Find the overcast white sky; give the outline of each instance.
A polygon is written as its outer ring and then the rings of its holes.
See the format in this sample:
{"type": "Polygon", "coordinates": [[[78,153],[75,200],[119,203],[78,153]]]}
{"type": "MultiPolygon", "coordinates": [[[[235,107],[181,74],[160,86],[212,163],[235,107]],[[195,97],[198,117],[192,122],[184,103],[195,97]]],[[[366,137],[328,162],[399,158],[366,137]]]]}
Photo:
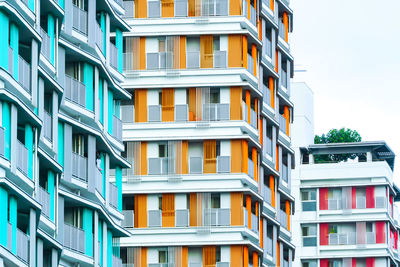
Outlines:
{"type": "Polygon", "coordinates": [[[304,79],[314,92],[315,112],[315,134],[327,133],[331,128],[345,127],[357,130],[365,141],[378,140],[385,140],[397,155],[395,170],[395,181],[400,185],[400,29],[400,0],[291,0],[291,5],[294,12],[294,28],[291,37],[291,47],[295,60],[295,65],[301,65],[308,70],[304,79]]]}

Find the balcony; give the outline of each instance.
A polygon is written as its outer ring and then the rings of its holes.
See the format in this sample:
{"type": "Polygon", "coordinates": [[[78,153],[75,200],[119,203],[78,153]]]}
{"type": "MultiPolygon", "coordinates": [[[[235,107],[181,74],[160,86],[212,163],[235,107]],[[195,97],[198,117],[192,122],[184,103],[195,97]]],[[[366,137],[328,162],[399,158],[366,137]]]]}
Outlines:
{"type": "MultiPolygon", "coordinates": [[[[255,6],[250,5],[250,21],[255,27],[257,24],[257,16],[256,11],[254,7],[255,6]]],[[[243,16],[247,17],[248,15],[248,8],[247,1],[245,0],[243,2],[243,16]]]]}
{"type": "Polygon", "coordinates": [[[267,36],[264,36],[263,45],[263,50],[266,55],[270,58],[272,58],[272,43],[270,39],[269,40],[267,36]]]}
{"type": "Polygon", "coordinates": [[[114,69],[118,71],[118,50],[116,46],[112,43],[111,42],[109,43],[110,49],[110,66],[114,68],[114,69]]]}
{"type": "Polygon", "coordinates": [[[87,11],[84,10],[77,6],[73,4],[73,20],[72,18],[73,24],[73,29],[85,35],[87,35],[88,26],[87,15],[87,11]]]}
{"type": "Polygon", "coordinates": [[[230,173],[231,169],[230,163],[231,161],[231,157],[229,156],[217,156],[217,172],[220,173],[230,173]]]}
{"type": "Polygon", "coordinates": [[[160,18],[161,16],[161,1],[159,0],[151,0],[153,1],[148,1],[148,18],[160,18]]]}
{"type": "Polygon", "coordinates": [[[279,37],[281,37],[284,41],[286,37],[286,30],[285,26],[282,21],[279,21],[279,37]]]}
{"type": "Polygon", "coordinates": [[[29,263],[29,236],[17,228],[17,252],[16,254],[18,258],[27,263],[29,263]]]}
{"type": "Polygon", "coordinates": [[[122,123],[134,123],[135,121],[135,107],[132,105],[122,105],[121,108],[121,113],[122,123]]]}
{"type": "Polygon", "coordinates": [[[168,68],[169,69],[173,68],[173,56],[172,52],[154,52],[150,53],[146,53],[146,66],[147,70],[157,70],[164,69],[168,68]]]}
{"type": "Polygon", "coordinates": [[[95,42],[97,46],[104,55],[104,50],[103,52],[104,46],[104,34],[99,24],[97,23],[95,23],[95,42]]]}
{"type": "Polygon", "coordinates": [[[134,211],[132,210],[122,210],[122,214],[124,215],[124,220],[122,222],[121,226],[124,227],[129,228],[133,228],[134,226],[134,211]]]}
{"type": "Polygon", "coordinates": [[[188,0],[175,0],[174,5],[175,17],[187,17],[188,15],[188,0]]]}
{"type": "Polygon", "coordinates": [[[286,182],[287,184],[288,180],[288,174],[289,170],[287,165],[283,164],[282,165],[281,176],[282,180],[286,182]]]}
{"type": "Polygon", "coordinates": [[[250,109],[250,123],[248,120],[248,112],[246,103],[243,100],[243,117],[246,122],[250,124],[253,128],[257,129],[257,121],[258,117],[256,111],[252,109],[250,109]]]}
{"type": "Polygon", "coordinates": [[[123,17],[126,18],[134,18],[135,16],[135,8],[134,1],[123,1],[123,6],[125,10],[125,13],[123,17]]]}
{"type": "Polygon", "coordinates": [[[350,232],[348,233],[343,233],[337,234],[339,233],[333,233],[329,234],[329,245],[355,245],[356,243],[356,233],[354,232],[350,232]]]}
{"type": "Polygon", "coordinates": [[[9,45],[8,50],[8,71],[13,77],[13,50],[9,45]]]}
{"type": "Polygon", "coordinates": [[[173,159],[163,158],[148,158],[148,167],[149,165],[148,171],[148,175],[167,175],[175,172],[175,162],[173,159]]]}
{"type": "Polygon", "coordinates": [[[189,227],[189,211],[190,210],[186,209],[175,210],[175,226],[178,227],[189,227]]]}
{"type": "Polygon", "coordinates": [[[280,209],[279,215],[280,213],[280,225],[287,229],[288,227],[288,217],[285,211],[281,210],[280,209]]]}
{"type": "Polygon", "coordinates": [[[264,103],[265,103],[269,106],[271,106],[271,92],[269,88],[265,85],[263,83],[263,99],[264,103]]]}
{"type": "Polygon", "coordinates": [[[64,94],[65,98],[71,101],[76,104],[81,105],[79,106],[85,107],[86,101],[85,96],[86,98],[86,90],[85,85],[81,82],[73,78],[68,75],[65,75],[65,89],[64,94]]]}
{"type": "Polygon", "coordinates": [[[28,174],[28,149],[24,146],[26,145],[22,144],[18,139],[17,141],[17,156],[18,154],[17,161],[17,165],[16,163],[17,169],[18,169],[25,175],[27,176],[28,174]]]}
{"type": "Polygon", "coordinates": [[[264,185],[263,192],[263,197],[264,201],[268,203],[269,204],[271,204],[272,197],[272,193],[270,188],[268,186],[264,185]]]}
{"type": "Polygon", "coordinates": [[[99,194],[103,196],[103,175],[101,171],[96,167],[95,169],[96,181],[95,188],[99,194]]]}
{"type": "Polygon", "coordinates": [[[209,16],[228,16],[228,0],[202,0],[201,7],[201,15],[206,17],[209,16]]]}
{"type": "Polygon", "coordinates": [[[45,30],[41,28],[40,29],[40,34],[42,38],[41,49],[41,53],[50,63],[51,57],[51,41],[49,36],[45,30]]]}
{"type": "Polygon", "coordinates": [[[271,238],[268,236],[266,236],[266,246],[264,248],[264,254],[266,254],[272,256],[273,256],[273,242],[272,238],[271,238]]]}
{"type": "Polygon", "coordinates": [[[50,114],[46,111],[44,111],[44,121],[43,125],[44,135],[43,135],[47,140],[51,142],[52,140],[52,127],[53,123],[52,122],[52,118],[51,114],[50,114]]]}
{"type": "Polygon", "coordinates": [[[109,183],[109,204],[116,209],[118,209],[118,189],[116,185],[112,183],[109,183]]]}
{"type": "Polygon", "coordinates": [[[204,212],[204,225],[215,226],[229,226],[230,224],[230,209],[212,208],[210,209],[205,209],[204,212]]]}
{"type": "Polygon", "coordinates": [[[188,105],[186,104],[181,104],[179,105],[175,105],[175,121],[188,121],[188,105]]]}
{"type": "Polygon", "coordinates": [[[81,229],[67,223],[64,223],[64,246],[70,249],[78,252],[83,253],[85,252],[85,232],[81,229]]]}
{"type": "Polygon", "coordinates": [[[254,76],[255,76],[254,69],[254,62],[253,58],[251,54],[247,54],[247,70],[254,76]]]}
{"type": "Polygon", "coordinates": [[[249,228],[251,230],[256,233],[258,233],[258,218],[255,214],[251,213],[251,224],[249,227],[248,222],[248,212],[246,208],[243,208],[244,213],[243,219],[244,217],[244,223],[245,227],[249,228]]]}
{"type": "Polygon", "coordinates": [[[227,52],[225,51],[219,51],[215,50],[213,54],[213,67],[216,68],[227,68],[227,52]]]}
{"type": "Polygon", "coordinates": [[[328,199],[328,210],[338,210],[342,209],[342,200],[340,199],[328,199]]]}
{"type": "Polygon", "coordinates": [[[42,206],[42,214],[46,216],[48,218],[50,218],[50,195],[45,189],[40,186],[39,185],[38,197],[39,202],[42,206]]]}
{"type": "Polygon", "coordinates": [[[5,130],[4,128],[0,126],[0,156],[4,157],[5,155],[5,130]]]}
{"type": "Polygon", "coordinates": [[[17,57],[19,57],[18,66],[18,81],[26,92],[30,94],[31,92],[31,68],[29,64],[20,56],[17,57]]]}
{"type": "Polygon", "coordinates": [[[148,227],[150,228],[154,228],[161,227],[162,225],[162,211],[160,210],[149,210],[148,213],[148,227]]]}
{"type": "Polygon", "coordinates": [[[253,179],[255,179],[254,174],[254,161],[253,163],[252,159],[248,158],[248,175],[253,179]]]}
{"type": "Polygon", "coordinates": [[[376,244],[376,236],[375,232],[366,232],[366,244],[376,244]]]}
{"type": "Polygon", "coordinates": [[[112,255],[112,266],[115,267],[122,267],[122,259],[114,255],[112,255]]]}
{"type": "Polygon", "coordinates": [[[218,104],[211,103],[213,104],[203,104],[203,119],[206,121],[218,121],[229,120],[230,118],[230,105],[228,104],[218,104]]]}
{"type": "Polygon", "coordinates": [[[189,173],[192,174],[202,174],[203,172],[203,158],[201,157],[189,157],[189,173]]]}
{"type": "Polygon", "coordinates": [[[122,122],[119,118],[114,115],[113,116],[113,135],[118,141],[122,142],[122,122]]]}
{"type": "Polygon", "coordinates": [[[200,51],[188,51],[186,55],[186,65],[188,69],[199,69],[200,67],[200,51]]]}
{"type": "Polygon", "coordinates": [[[72,152],[72,175],[76,178],[86,183],[87,181],[87,158],[74,152],[72,152]]]}

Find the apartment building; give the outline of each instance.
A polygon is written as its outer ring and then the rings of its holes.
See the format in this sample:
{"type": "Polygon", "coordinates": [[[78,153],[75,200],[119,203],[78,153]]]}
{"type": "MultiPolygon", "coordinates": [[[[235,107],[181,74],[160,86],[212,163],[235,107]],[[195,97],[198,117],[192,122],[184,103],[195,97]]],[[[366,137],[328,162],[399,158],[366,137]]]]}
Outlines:
{"type": "Polygon", "coordinates": [[[298,202],[293,219],[293,241],[296,246],[296,257],[294,261],[294,266],[311,267],[379,267],[390,267],[399,265],[398,237],[399,229],[397,208],[394,203],[399,197],[399,190],[393,182],[394,154],[384,141],[335,144],[313,144],[314,131],[313,94],[310,88],[304,83],[296,83],[292,85],[294,89],[293,100],[296,106],[296,115],[293,130],[294,135],[293,146],[296,152],[296,167],[292,174],[293,181],[292,186],[293,194],[298,202]],[[354,160],[342,161],[329,160],[343,154],[351,154],[357,156],[354,160]]]}
{"type": "Polygon", "coordinates": [[[130,94],[119,85],[123,80],[123,31],[128,31],[129,27],[121,18],[124,10],[121,2],[110,0],[0,0],[0,7],[0,214],[0,266],[122,266],[119,251],[119,238],[130,234],[122,226],[122,169],[131,167],[121,154],[123,150],[120,102],[130,99],[130,94]]]}
{"type": "Polygon", "coordinates": [[[291,169],[294,165],[294,152],[291,148],[291,128],[293,105],[290,99],[290,79],[293,75],[293,59],[290,53],[289,36],[292,29],[292,11],[287,0],[160,0],[122,1],[125,8],[125,20],[131,28],[130,32],[124,33],[123,70],[126,77],[122,87],[131,93],[132,99],[121,102],[125,155],[132,168],[123,170],[123,193],[122,206],[124,217],[123,226],[130,230],[131,236],[121,239],[121,259],[126,266],[165,266],[169,264],[180,266],[291,266],[294,255],[291,230],[294,199],[291,193],[291,169]]]}

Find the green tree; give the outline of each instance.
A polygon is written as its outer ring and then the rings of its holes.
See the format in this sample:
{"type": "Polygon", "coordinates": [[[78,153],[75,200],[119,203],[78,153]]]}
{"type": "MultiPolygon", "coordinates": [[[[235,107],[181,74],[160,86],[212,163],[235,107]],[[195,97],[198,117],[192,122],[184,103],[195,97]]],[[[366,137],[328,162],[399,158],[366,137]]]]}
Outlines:
{"type": "MultiPolygon", "coordinates": [[[[361,142],[362,139],[359,133],[355,130],[343,128],[340,129],[332,129],[326,134],[322,134],[321,136],[315,135],[314,140],[314,144],[319,144],[340,143],[346,143],[361,142]]],[[[316,163],[328,162],[332,162],[347,161],[350,157],[350,159],[354,159],[360,155],[356,154],[328,154],[324,155],[315,155],[314,159],[316,163]]]]}

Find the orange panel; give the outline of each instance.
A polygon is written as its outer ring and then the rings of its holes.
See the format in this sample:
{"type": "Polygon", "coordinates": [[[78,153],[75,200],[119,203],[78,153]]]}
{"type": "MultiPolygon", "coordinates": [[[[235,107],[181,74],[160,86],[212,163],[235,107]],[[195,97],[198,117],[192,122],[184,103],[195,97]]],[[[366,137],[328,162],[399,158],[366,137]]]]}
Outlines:
{"type": "Polygon", "coordinates": [[[269,178],[269,186],[271,190],[271,206],[274,207],[275,207],[275,180],[274,176],[270,175],[269,178]]]}
{"type": "Polygon", "coordinates": [[[201,36],[200,37],[200,67],[203,68],[213,68],[213,36],[211,35],[203,35],[201,36]]]}
{"type": "Polygon", "coordinates": [[[147,90],[145,89],[136,89],[135,92],[135,122],[147,122],[147,90]]]}
{"type": "Polygon", "coordinates": [[[250,9],[251,3],[250,5],[250,0],[246,0],[247,2],[247,8],[248,6],[247,11],[247,17],[250,21],[250,9]]]}
{"type": "Polygon", "coordinates": [[[248,218],[247,217],[248,223],[249,228],[251,225],[251,197],[252,196],[248,195],[246,197],[246,207],[248,218]]]}
{"type": "Polygon", "coordinates": [[[285,41],[288,42],[288,31],[289,29],[288,16],[287,12],[283,12],[283,23],[285,27],[285,41]]]}
{"type": "Polygon", "coordinates": [[[135,195],[134,203],[135,207],[135,213],[134,220],[135,228],[146,228],[147,226],[147,195],[135,195]]]}
{"type": "Polygon", "coordinates": [[[259,260],[257,252],[253,252],[253,266],[259,266],[258,263],[258,258],[259,260]]]}
{"type": "Polygon", "coordinates": [[[242,15],[242,0],[230,0],[229,3],[229,15],[233,16],[234,15],[242,15]]]}
{"type": "Polygon", "coordinates": [[[146,68],[146,37],[140,37],[140,41],[139,48],[140,52],[139,61],[139,69],[141,70],[145,70],[146,68]]]}
{"type": "Polygon", "coordinates": [[[261,18],[259,18],[258,23],[258,28],[259,40],[263,41],[262,40],[262,23],[261,18]]]}
{"type": "Polygon", "coordinates": [[[242,140],[242,173],[243,173],[247,174],[248,172],[248,141],[246,140],[242,140]]]}
{"type": "Polygon", "coordinates": [[[277,74],[278,72],[278,66],[279,68],[278,61],[278,50],[276,50],[275,53],[275,70],[277,74]]]}
{"type": "Polygon", "coordinates": [[[174,0],[161,0],[162,9],[161,10],[161,16],[164,17],[174,17],[174,0]]]}
{"type": "Polygon", "coordinates": [[[216,247],[214,246],[204,246],[203,249],[203,267],[215,267],[216,263],[216,247]]]}
{"type": "Polygon", "coordinates": [[[278,240],[277,243],[277,266],[280,267],[280,245],[278,240]]]}
{"type": "Polygon", "coordinates": [[[286,133],[289,137],[290,133],[289,134],[290,126],[290,113],[289,108],[286,104],[284,107],[284,113],[283,117],[284,116],[286,120],[286,133]]]}
{"type": "Polygon", "coordinates": [[[250,124],[251,118],[251,97],[250,92],[251,91],[247,90],[245,92],[245,101],[247,108],[247,120],[250,124]]]}
{"type": "Polygon", "coordinates": [[[243,68],[247,69],[248,65],[247,54],[248,54],[247,50],[248,52],[248,47],[247,36],[243,35],[242,40],[243,38],[242,52],[242,56],[243,68]]]}
{"type": "Polygon", "coordinates": [[[274,86],[274,81],[273,77],[270,76],[269,79],[269,86],[271,94],[271,107],[274,108],[275,108],[275,104],[274,89],[275,91],[274,86]]]}
{"type": "Polygon", "coordinates": [[[243,267],[249,267],[249,251],[247,246],[245,245],[243,248],[243,267]]]}
{"type": "Polygon", "coordinates": [[[172,194],[162,194],[162,227],[175,227],[175,196],[172,192],[172,194]]]}
{"type": "Polygon", "coordinates": [[[198,213],[198,208],[197,204],[198,200],[197,201],[198,195],[195,193],[190,193],[189,210],[190,208],[190,226],[199,226],[197,222],[198,222],[200,218],[198,218],[199,212],[198,213]]]}
{"type": "Polygon", "coordinates": [[[290,232],[290,219],[291,213],[290,208],[290,204],[289,200],[286,200],[285,203],[286,212],[287,216],[287,223],[288,229],[290,232]]]}
{"type": "Polygon", "coordinates": [[[181,267],[188,267],[188,247],[182,247],[181,256],[182,261],[181,263],[181,267]]]}
{"type": "Polygon", "coordinates": [[[180,69],[186,69],[186,36],[180,36],[180,69]]]}
{"type": "Polygon", "coordinates": [[[168,88],[170,89],[162,89],[162,121],[165,122],[170,122],[175,120],[174,115],[174,89],[172,89],[168,88]]]}
{"type": "MultiPolygon", "coordinates": [[[[255,98],[254,103],[254,109],[257,115],[258,115],[258,100],[259,99],[255,98]]],[[[259,127],[258,123],[257,126],[258,127],[259,127]]]]}
{"type": "Polygon", "coordinates": [[[182,141],[182,154],[181,152],[182,160],[182,174],[188,174],[188,141],[182,141]]]}
{"type": "Polygon", "coordinates": [[[203,152],[204,156],[203,171],[205,173],[216,173],[216,140],[205,140],[203,144],[203,152]]]}
{"type": "Polygon", "coordinates": [[[259,118],[259,136],[260,144],[263,145],[263,120],[261,116],[259,118]]]}
{"type": "Polygon", "coordinates": [[[257,161],[258,157],[257,159],[257,150],[254,146],[252,149],[252,159],[254,166],[254,177],[255,181],[259,182],[258,181],[258,177],[257,164],[258,164],[257,161]]]}
{"type": "Polygon", "coordinates": [[[243,267],[243,246],[239,245],[231,245],[230,248],[231,248],[231,252],[230,254],[231,259],[230,266],[233,267],[243,267]]]}
{"type": "Polygon", "coordinates": [[[243,100],[242,93],[242,88],[240,87],[231,87],[230,90],[230,119],[233,120],[241,120],[243,119],[242,112],[242,98],[243,100]]]}
{"type": "Polygon", "coordinates": [[[242,171],[242,140],[231,140],[231,172],[234,173],[241,173],[242,171]]]}
{"type": "Polygon", "coordinates": [[[202,102],[201,104],[202,99],[201,95],[196,95],[201,93],[200,92],[200,91],[195,88],[189,88],[189,121],[200,121],[201,119],[201,110],[198,108],[202,106],[202,102]]]}
{"type": "MultiPolygon", "coordinates": [[[[228,67],[231,68],[238,67],[242,67],[243,65],[243,58],[242,54],[243,50],[242,45],[242,35],[229,35],[228,38],[228,67]]],[[[247,58],[246,56],[246,60],[247,62],[247,58]]]]}
{"type": "Polygon", "coordinates": [[[142,247],[141,250],[141,258],[140,256],[141,262],[141,267],[147,267],[147,249],[146,247],[142,247]]]}
{"type": "Polygon", "coordinates": [[[147,0],[135,0],[135,17],[138,18],[147,18],[147,0]]]}
{"type": "Polygon", "coordinates": [[[260,243],[260,247],[263,248],[263,220],[261,215],[259,218],[259,235],[260,243]]]}
{"type": "Polygon", "coordinates": [[[239,192],[232,192],[231,195],[231,225],[234,226],[243,226],[244,221],[243,216],[243,193],[239,192]]]}
{"type": "Polygon", "coordinates": [[[147,175],[147,142],[141,142],[141,160],[141,175],[147,175]]]}
{"type": "Polygon", "coordinates": [[[277,144],[276,147],[276,170],[279,171],[279,149],[277,144]]]}
{"type": "Polygon", "coordinates": [[[274,10],[274,5],[275,1],[274,0],[270,0],[270,7],[273,12],[274,10]]]}
{"type": "Polygon", "coordinates": [[[255,44],[252,44],[252,50],[253,66],[253,71],[255,76],[257,77],[257,48],[255,44]]]}

